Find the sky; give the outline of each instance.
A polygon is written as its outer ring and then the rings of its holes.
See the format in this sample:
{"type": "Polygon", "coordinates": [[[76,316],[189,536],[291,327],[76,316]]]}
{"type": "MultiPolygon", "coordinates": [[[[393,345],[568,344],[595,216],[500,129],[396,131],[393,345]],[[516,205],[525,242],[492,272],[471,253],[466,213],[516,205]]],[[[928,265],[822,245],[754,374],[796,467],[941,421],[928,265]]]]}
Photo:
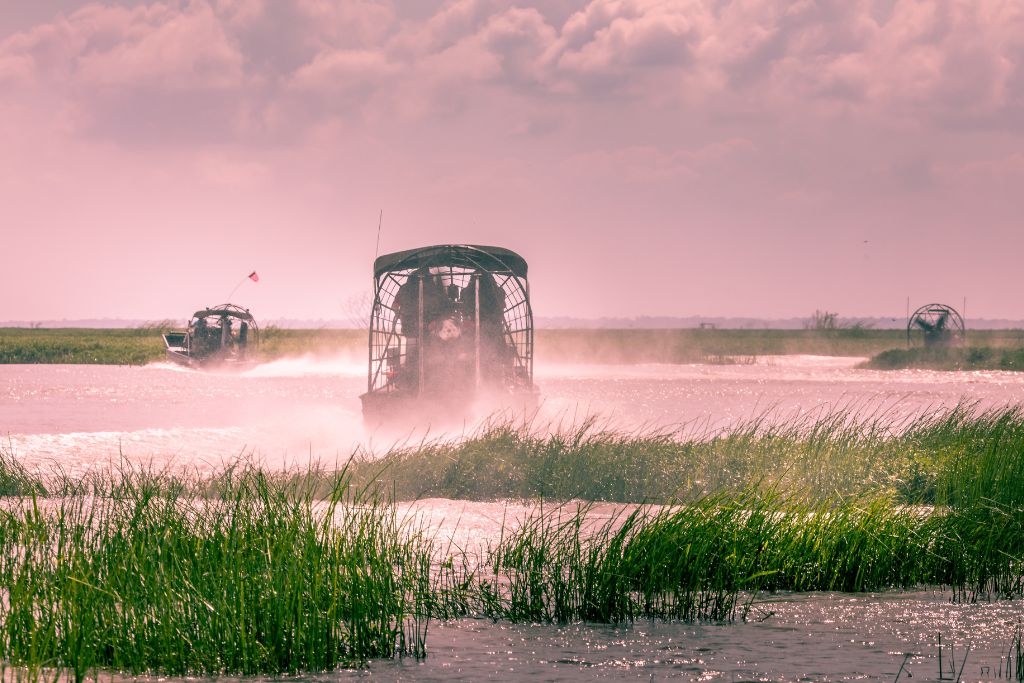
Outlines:
{"type": "Polygon", "coordinates": [[[184,319],[198,307],[220,303],[254,269],[261,281],[244,282],[233,297],[259,318],[343,318],[369,288],[381,214],[380,254],[436,243],[492,244],[514,249],[527,259],[536,316],[808,316],[818,308],[849,317],[903,315],[908,304],[967,302],[967,317],[1024,319],[1020,266],[1024,237],[1024,0],[632,0],[550,1],[188,0],[99,2],[0,0],[0,320],[109,318],[184,319]]]}

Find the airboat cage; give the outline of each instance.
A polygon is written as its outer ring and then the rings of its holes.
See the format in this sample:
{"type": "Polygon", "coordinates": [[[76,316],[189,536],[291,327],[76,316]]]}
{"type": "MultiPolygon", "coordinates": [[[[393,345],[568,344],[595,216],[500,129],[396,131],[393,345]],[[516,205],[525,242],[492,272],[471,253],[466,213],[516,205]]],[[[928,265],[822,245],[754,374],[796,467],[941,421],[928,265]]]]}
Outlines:
{"type": "Polygon", "coordinates": [[[907,343],[910,347],[916,335],[920,337],[925,347],[948,346],[962,346],[965,341],[965,323],[960,313],[952,307],[944,304],[932,303],[919,307],[907,320],[907,343]]]}
{"type": "Polygon", "coordinates": [[[512,392],[533,389],[533,325],[525,259],[512,251],[498,247],[467,245],[440,245],[383,255],[374,262],[375,294],[370,323],[368,388],[364,400],[364,411],[375,398],[403,395],[407,397],[475,395],[483,388],[512,392]]]}

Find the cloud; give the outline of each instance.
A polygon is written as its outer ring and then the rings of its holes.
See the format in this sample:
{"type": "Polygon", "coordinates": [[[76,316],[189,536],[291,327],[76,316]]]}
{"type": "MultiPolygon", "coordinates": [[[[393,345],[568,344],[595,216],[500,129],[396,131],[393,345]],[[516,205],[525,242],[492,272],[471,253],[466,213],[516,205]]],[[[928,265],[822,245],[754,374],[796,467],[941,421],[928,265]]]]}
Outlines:
{"type": "Polygon", "coordinates": [[[709,62],[717,61],[731,87],[753,89],[769,102],[802,103],[823,108],[836,107],[858,114],[906,120],[929,120],[940,123],[973,121],[980,124],[1020,108],[1022,96],[1021,58],[1024,54],[1024,4],[1017,2],[969,2],[965,0],[897,0],[888,16],[877,17],[867,2],[827,2],[794,6],[785,11],[780,3],[746,2],[721,17],[722,35],[705,55],[709,62]],[[740,8],[753,11],[738,14],[740,8]]]}
{"type": "Polygon", "coordinates": [[[166,6],[136,9],[130,12],[113,12],[93,7],[80,11],[84,16],[72,16],[69,23],[80,35],[76,38],[88,46],[73,61],[75,79],[80,86],[99,88],[137,88],[171,90],[217,90],[242,87],[244,57],[225,31],[222,23],[209,6],[203,3],[191,3],[179,10],[166,6]]]}
{"type": "Polygon", "coordinates": [[[22,85],[29,85],[31,80],[82,88],[130,87],[182,89],[220,88],[239,84],[244,59],[208,4],[196,2],[178,6],[163,4],[132,8],[89,5],[70,15],[12,37],[0,44],[0,63],[15,59],[32,65],[31,72],[23,70],[22,85]]]}
{"type": "Polygon", "coordinates": [[[699,46],[712,31],[713,19],[710,8],[701,3],[684,0],[665,2],[653,0],[594,0],[584,9],[569,17],[549,51],[552,79],[562,91],[587,95],[623,92],[635,95],[663,87],[666,81],[681,86],[695,70],[699,46]]]}
{"type": "Polygon", "coordinates": [[[539,7],[486,0],[453,0],[420,17],[400,5],[375,1],[169,0],[132,7],[93,4],[0,41],[0,82],[12,87],[58,94],[77,115],[82,133],[116,137],[116,129],[127,127],[129,140],[165,137],[177,143],[196,130],[195,139],[286,135],[281,116],[295,116],[292,126],[315,127],[332,118],[399,116],[406,120],[473,109],[497,94],[531,104],[531,120],[564,115],[554,107],[615,107],[641,101],[690,113],[745,109],[763,116],[869,117],[884,124],[1020,129],[1024,121],[1024,4],[1017,0],[894,0],[888,9],[871,0],[593,0],[558,24],[539,7]]]}

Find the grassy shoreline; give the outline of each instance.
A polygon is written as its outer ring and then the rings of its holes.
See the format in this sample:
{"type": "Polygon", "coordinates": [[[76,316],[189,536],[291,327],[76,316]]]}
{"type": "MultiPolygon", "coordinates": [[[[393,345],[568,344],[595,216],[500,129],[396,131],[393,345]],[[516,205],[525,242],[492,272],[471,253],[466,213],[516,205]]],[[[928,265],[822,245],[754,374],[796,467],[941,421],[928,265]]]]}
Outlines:
{"type": "MultiPolygon", "coordinates": [[[[886,361],[906,343],[904,333],[898,330],[851,329],[825,330],[711,330],[689,329],[667,330],[536,330],[536,360],[541,363],[586,363],[609,364],[664,363],[736,363],[759,356],[797,354],[874,357],[871,367],[887,369],[886,361]]],[[[0,363],[78,363],[138,365],[164,359],[165,355],[161,329],[0,328],[0,363]]],[[[366,353],[366,333],[360,330],[311,330],[270,328],[263,331],[260,355],[265,360],[305,354],[324,355],[350,354],[357,357],[366,353]]],[[[965,350],[971,363],[991,369],[1017,369],[1023,358],[1024,330],[988,330],[971,332],[972,349],[965,350]]]]}
{"type": "Polygon", "coordinates": [[[885,370],[908,369],[925,369],[947,371],[977,371],[981,370],[1024,371],[1024,348],[998,348],[978,346],[955,348],[932,348],[918,347],[903,349],[892,349],[881,352],[862,364],[864,368],[885,370]]]}
{"type": "MultiPolygon", "coordinates": [[[[165,346],[162,337],[163,330],[158,328],[102,329],[51,328],[46,329],[0,328],[0,364],[28,363],[33,364],[93,364],[142,365],[166,359],[165,346]]],[[[264,360],[306,354],[328,355],[343,352],[366,351],[366,337],[364,332],[357,330],[296,330],[271,328],[262,332],[259,355],[264,360]]]]}
{"type": "Polygon", "coordinates": [[[642,618],[727,621],[743,617],[752,597],[766,591],[875,591],[940,586],[960,600],[1018,597],[1024,592],[1024,411],[1015,407],[981,412],[962,406],[906,422],[837,414],[802,423],[751,425],[698,441],[604,432],[590,428],[553,435],[534,434],[510,424],[498,424],[461,442],[426,444],[384,454],[384,460],[355,459],[343,470],[269,472],[243,460],[216,475],[188,478],[129,465],[81,480],[27,472],[9,453],[0,459],[0,482],[6,482],[0,507],[0,660],[33,678],[64,670],[78,680],[98,670],[177,675],[270,674],[328,670],[380,657],[423,656],[429,620],[470,616],[529,623],[626,622],[642,618]],[[447,543],[430,530],[397,516],[394,503],[397,498],[436,495],[484,500],[523,497],[548,501],[519,523],[506,525],[479,558],[447,543]],[[622,508],[611,520],[594,521],[589,503],[568,502],[576,498],[644,502],[622,508]],[[576,478],[577,484],[537,488],[538,483],[576,478]]]}

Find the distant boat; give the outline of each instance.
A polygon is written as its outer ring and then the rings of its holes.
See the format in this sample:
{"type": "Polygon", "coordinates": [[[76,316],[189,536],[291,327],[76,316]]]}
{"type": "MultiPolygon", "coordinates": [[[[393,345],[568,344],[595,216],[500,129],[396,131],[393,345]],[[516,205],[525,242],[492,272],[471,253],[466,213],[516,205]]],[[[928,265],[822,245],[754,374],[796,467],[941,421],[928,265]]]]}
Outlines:
{"type": "Polygon", "coordinates": [[[515,252],[498,247],[469,245],[437,245],[379,256],[374,263],[375,294],[370,318],[368,387],[361,397],[364,419],[369,424],[418,421],[435,423],[464,420],[471,413],[509,407],[531,409],[536,406],[537,392],[533,380],[533,322],[525,260],[515,252]]]}
{"type": "Polygon", "coordinates": [[[256,353],[259,342],[259,329],[255,320],[248,310],[232,304],[224,304],[217,306],[195,311],[186,330],[169,332],[163,334],[168,358],[177,363],[191,367],[212,368],[237,368],[248,367],[257,363],[256,353]]]}

